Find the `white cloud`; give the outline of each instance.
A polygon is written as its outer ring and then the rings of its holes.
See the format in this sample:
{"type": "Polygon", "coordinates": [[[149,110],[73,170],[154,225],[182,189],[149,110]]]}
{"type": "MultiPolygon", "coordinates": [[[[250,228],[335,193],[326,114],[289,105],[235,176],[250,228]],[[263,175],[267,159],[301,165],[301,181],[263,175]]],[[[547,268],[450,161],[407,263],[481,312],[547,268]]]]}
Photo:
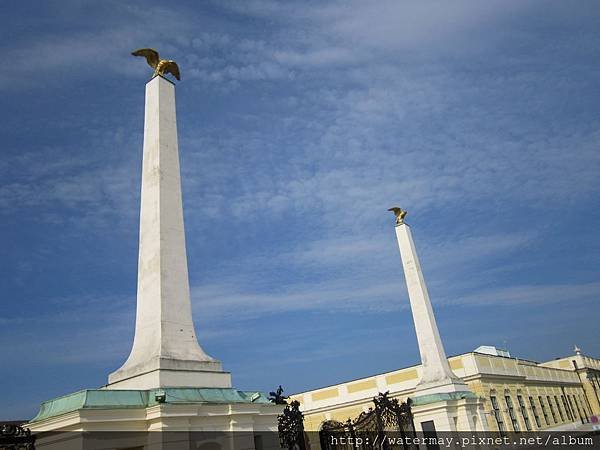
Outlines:
{"type": "Polygon", "coordinates": [[[532,285],[517,285],[483,290],[455,298],[448,298],[444,303],[452,305],[476,305],[480,306],[501,305],[548,305],[558,303],[565,303],[565,308],[569,304],[576,304],[581,302],[600,299],[600,283],[596,282],[590,283],[554,284],[532,285]]]}
{"type": "MultiPolygon", "coordinates": [[[[188,35],[198,25],[198,21],[193,21],[182,11],[175,11],[170,8],[148,5],[140,7],[110,1],[113,14],[110,19],[103,22],[104,12],[95,17],[93,8],[84,13],[88,27],[86,31],[38,34],[33,38],[22,35],[20,40],[16,40],[4,49],[4,56],[20,69],[18,76],[5,72],[0,75],[0,89],[5,90],[46,88],[71,77],[89,76],[91,71],[97,76],[138,76],[149,71],[143,64],[132,64],[130,52],[141,46],[158,47],[165,53],[175,53],[181,41],[173,37],[173,30],[177,29],[182,36],[188,35]]],[[[45,7],[52,8],[52,4],[45,7]]]]}
{"type": "Polygon", "coordinates": [[[129,351],[133,334],[135,300],[130,297],[114,296],[88,296],[81,296],[44,299],[44,308],[36,308],[36,314],[18,315],[12,314],[0,319],[3,336],[11,336],[12,345],[4,354],[4,361],[8,364],[18,365],[24,363],[22,355],[28,355],[36,364],[47,365],[63,364],[72,365],[109,362],[120,359],[125,359],[129,351]]]}
{"type": "Polygon", "coordinates": [[[400,283],[381,284],[377,283],[369,284],[369,280],[361,279],[362,284],[348,283],[346,279],[319,284],[302,285],[284,286],[271,292],[250,292],[232,284],[212,284],[194,287],[192,291],[194,314],[202,322],[219,318],[219,322],[233,318],[240,320],[254,319],[284,312],[316,311],[320,310],[354,312],[397,310],[406,306],[401,304],[400,283]],[[398,301],[390,302],[389,300],[396,297],[398,301]]]}

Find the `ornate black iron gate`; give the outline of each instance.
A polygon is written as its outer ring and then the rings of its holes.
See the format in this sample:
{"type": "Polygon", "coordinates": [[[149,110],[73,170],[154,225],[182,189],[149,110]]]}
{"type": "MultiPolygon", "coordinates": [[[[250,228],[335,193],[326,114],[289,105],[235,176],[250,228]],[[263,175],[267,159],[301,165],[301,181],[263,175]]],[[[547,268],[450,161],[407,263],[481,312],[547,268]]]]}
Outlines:
{"type": "Polygon", "coordinates": [[[343,424],[339,422],[331,421],[324,423],[319,433],[321,450],[350,450],[359,447],[366,450],[374,450],[378,449],[389,450],[417,448],[406,439],[415,437],[415,432],[410,399],[403,403],[394,398],[389,398],[389,392],[379,394],[373,399],[375,407],[361,414],[354,420],[349,419],[343,424]]]}
{"type": "Polygon", "coordinates": [[[286,405],[282,415],[278,416],[278,429],[281,447],[291,450],[306,450],[307,448],[303,422],[304,418],[302,413],[299,408],[300,403],[295,400],[286,405]]]}

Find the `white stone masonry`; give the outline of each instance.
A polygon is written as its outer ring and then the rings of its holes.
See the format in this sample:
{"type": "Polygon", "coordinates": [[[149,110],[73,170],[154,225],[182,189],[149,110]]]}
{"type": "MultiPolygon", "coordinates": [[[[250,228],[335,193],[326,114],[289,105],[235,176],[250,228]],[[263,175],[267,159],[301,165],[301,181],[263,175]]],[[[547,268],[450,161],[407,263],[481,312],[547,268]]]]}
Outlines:
{"type": "Polygon", "coordinates": [[[425,395],[429,394],[468,391],[466,384],[455,375],[450,368],[440,336],[429,296],[409,226],[403,223],[396,226],[396,235],[400,251],[409,297],[422,364],[422,374],[417,387],[416,395],[425,395]]]}
{"type": "Polygon", "coordinates": [[[123,366],[109,376],[109,389],[144,389],[160,387],[231,387],[230,373],[223,372],[221,363],[205,353],[198,343],[192,319],[183,215],[177,133],[175,98],[175,85],[158,75],[146,84],[146,89],[139,249],[136,323],[134,342],[129,357],[123,366]]]}

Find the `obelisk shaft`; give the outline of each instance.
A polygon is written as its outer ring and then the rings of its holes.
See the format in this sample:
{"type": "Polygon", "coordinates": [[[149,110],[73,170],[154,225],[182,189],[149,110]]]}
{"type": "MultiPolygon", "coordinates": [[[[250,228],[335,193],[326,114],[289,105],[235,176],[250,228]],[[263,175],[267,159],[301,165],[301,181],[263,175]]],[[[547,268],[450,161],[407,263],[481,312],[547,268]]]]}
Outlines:
{"type": "Polygon", "coordinates": [[[140,223],[140,237],[138,271],[138,283],[136,327],[136,344],[148,347],[154,354],[173,359],[194,359],[199,350],[193,326],[189,287],[183,216],[177,135],[174,85],[156,76],[146,87],[146,112],[144,132],[144,147],[140,223]]]}
{"type": "Polygon", "coordinates": [[[222,371],[221,364],[206,354],[198,344],[192,318],[184,228],[175,103],[175,85],[158,75],[146,84],[143,160],[141,199],[136,321],[134,343],[128,360],[119,370],[109,376],[109,383],[146,375],[141,385],[167,383],[166,378],[172,384],[189,383],[181,373],[174,378],[176,371],[222,371]],[[151,373],[162,370],[167,376],[152,374],[152,381],[148,381],[151,373]]]}
{"type": "Polygon", "coordinates": [[[396,235],[400,251],[410,302],[422,364],[422,372],[417,388],[425,389],[430,387],[437,392],[448,392],[466,390],[466,386],[452,371],[449,366],[446,355],[440,336],[433,310],[409,226],[405,222],[396,226],[396,235]]]}

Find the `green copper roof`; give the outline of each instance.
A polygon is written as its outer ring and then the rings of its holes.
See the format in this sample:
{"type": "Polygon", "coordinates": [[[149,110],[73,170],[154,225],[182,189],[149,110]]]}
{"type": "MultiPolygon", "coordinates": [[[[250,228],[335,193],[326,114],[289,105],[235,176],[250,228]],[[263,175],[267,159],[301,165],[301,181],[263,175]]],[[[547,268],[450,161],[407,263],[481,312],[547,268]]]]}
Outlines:
{"type": "Polygon", "coordinates": [[[84,409],[113,409],[142,408],[157,405],[156,394],[164,393],[166,398],[164,403],[170,404],[185,403],[246,403],[263,404],[270,403],[266,395],[256,391],[241,391],[231,388],[161,388],[163,389],[140,390],[84,390],[43,402],[38,415],[30,421],[36,422],[66,413],[84,409]]]}
{"type": "Polygon", "coordinates": [[[444,401],[458,400],[462,399],[471,398],[478,398],[473,392],[469,391],[459,391],[461,392],[443,393],[431,394],[414,397],[411,397],[413,407],[437,402],[444,401]]]}

